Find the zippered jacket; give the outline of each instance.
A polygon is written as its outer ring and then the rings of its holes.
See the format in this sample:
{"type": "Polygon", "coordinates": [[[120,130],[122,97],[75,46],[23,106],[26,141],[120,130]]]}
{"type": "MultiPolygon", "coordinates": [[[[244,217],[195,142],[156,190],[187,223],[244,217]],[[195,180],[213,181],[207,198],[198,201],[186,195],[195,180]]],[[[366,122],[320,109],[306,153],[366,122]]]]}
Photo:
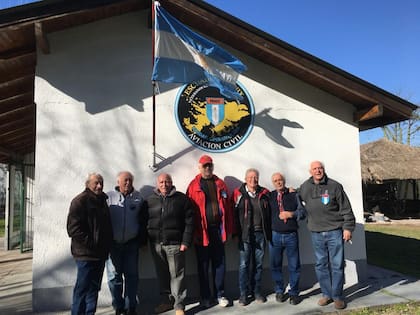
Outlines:
{"type": "Polygon", "coordinates": [[[246,185],[244,182],[240,187],[235,189],[233,194],[234,210],[234,219],[235,235],[239,236],[243,242],[249,242],[249,233],[252,228],[252,221],[253,211],[260,211],[262,222],[263,233],[267,241],[271,241],[271,213],[269,203],[269,190],[259,185],[256,190],[256,198],[258,198],[260,209],[252,209],[250,197],[246,189],[246,185]]]}
{"type": "MultiPolygon", "coordinates": [[[[194,243],[200,245],[205,246],[209,246],[209,239],[207,227],[206,210],[205,208],[206,204],[206,195],[200,185],[201,174],[198,174],[190,183],[187,189],[187,196],[193,201],[194,217],[194,243]]],[[[217,197],[219,207],[220,223],[219,227],[222,241],[224,242],[227,240],[227,236],[232,234],[233,228],[233,217],[232,208],[227,187],[223,180],[222,180],[215,175],[212,175],[216,185],[217,197]]]]}
{"type": "Polygon", "coordinates": [[[183,193],[176,191],[175,187],[173,187],[170,193],[166,196],[161,195],[159,191],[155,189],[152,195],[149,196],[147,200],[148,210],[148,223],[147,227],[149,239],[151,243],[159,243],[163,245],[179,245],[183,244],[189,248],[192,242],[194,226],[194,215],[191,200],[183,193]]]}
{"type": "Polygon", "coordinates": [[[145,201],[140,193],[135,190],[125,196],[119,191],[118,187],[115,187],[115,190],[108,192],[108,203],[110,211],[111,220],[113,231],[113,238],[115,243],[125,243],[132,240],[138,239],[140,245],[146,244],[147,234],[146,226],[147,224],[147,211],[145,201]]]}
{"type": "Polygon", "coordinates": [[[76,260],[102,260],[107,258],[112,242],[112,230],[109,209],[106,200],[107,196],[103,193],[101,195],[97,195],[87,188],[74,198],[71,203],[67,219],[67,231],[70,238],[71,236],[71,253],[76,260]]]}

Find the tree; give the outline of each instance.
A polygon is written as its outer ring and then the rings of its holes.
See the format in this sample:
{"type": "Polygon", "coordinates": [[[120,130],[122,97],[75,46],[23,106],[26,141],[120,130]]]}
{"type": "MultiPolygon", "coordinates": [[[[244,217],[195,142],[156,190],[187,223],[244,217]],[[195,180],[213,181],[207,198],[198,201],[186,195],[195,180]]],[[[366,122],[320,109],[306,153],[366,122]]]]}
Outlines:
{"type": "Polygon", "coordinates": [[[405,121],[399,122],[382,127],[383,133],[385,138],[392,141],[399,143],[410,145],[412,144],[415,137],[420,131],[420,106],[412,114],[411,118],[405,121]]]}

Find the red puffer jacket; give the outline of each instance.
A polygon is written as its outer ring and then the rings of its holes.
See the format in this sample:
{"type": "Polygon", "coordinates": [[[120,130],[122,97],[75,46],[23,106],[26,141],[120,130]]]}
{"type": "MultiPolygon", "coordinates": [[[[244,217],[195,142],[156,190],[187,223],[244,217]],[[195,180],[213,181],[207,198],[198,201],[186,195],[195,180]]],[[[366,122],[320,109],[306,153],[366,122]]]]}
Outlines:
{"type": "MultiPolygon", "coordinates": [[[[204,191],[200,187],[201,174],[198,174],[190,183],[187,189],[187,194],[192,200],[194,205],[195,219],[194,242],[199,245],[208,246],[209,242],[209,238],[207,230],[207,223],[205,206],[206,202],[205,198],[206,198],[204,191]]],[[[233,215],[231,203],[227,187],[223,180],[219,179],[216,175],[213,175],[216,185],[219,208],[221,219],[221,224],[220,226],[222,241],[225,242],[228,235],[232,234],[233,226],[233,215]]]]}

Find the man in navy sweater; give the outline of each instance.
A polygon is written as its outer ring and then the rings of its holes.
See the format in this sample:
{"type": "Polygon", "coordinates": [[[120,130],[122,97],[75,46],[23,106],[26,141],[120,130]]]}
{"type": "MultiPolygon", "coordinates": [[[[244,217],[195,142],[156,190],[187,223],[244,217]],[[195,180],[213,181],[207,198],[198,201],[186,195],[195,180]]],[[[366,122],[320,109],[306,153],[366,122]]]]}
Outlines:
{"type": "Polygon", "coordinates": [[[299,303],[299,282],[301,266],[299,252],[298,227],[297,221],[306,218],[306,211],[301,202],[299,195],[295,192],[290,191],[285,185],[286,181],[284,175],[277,172],[272,175],[272,182],[275,189],[270,194],[272,240],[269,245],[270,255],[270,264],[273,281],[275,282],[276,302],[283,302],[287,300],[288,296],[290,304],[295,305],[299,303]],[[284,249],[286,252],[288,265],[290,288],[288,295],[284,293],[285,288],[282,270],[282,261],[284,249]]]}

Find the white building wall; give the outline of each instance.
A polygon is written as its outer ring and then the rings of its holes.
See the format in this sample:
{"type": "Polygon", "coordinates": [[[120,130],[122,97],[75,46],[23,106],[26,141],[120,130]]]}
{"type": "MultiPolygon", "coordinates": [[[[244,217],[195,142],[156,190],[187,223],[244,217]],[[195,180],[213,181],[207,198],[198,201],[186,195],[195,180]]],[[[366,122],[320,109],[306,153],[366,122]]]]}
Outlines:
{"type": "MultiPolygon", "coordinates": [[[[51,308],[65,308],[70,305],[72,288],[77,273],[70,252],[70,241],[66,232],[66,218],[71,199],[84,189],[84,179],[89,172],[96,171],[104,175],[106,191],[113,189],[118,170],[130,170],[135,176],[135,187],[147,195],[154,185],[158,173],[163,171],[172,174],[177,189],[184,192],[189,182],[198,172],[197,161],[204,152],[190,145],[178,129],[174,116],[174,103],[179,87],[160,84],[161,94],[156,97],[157,103],[156,152],[166,158],[176,157],[170,163],[156,172],[151,171],[152,157],[151,30],[147,28],[147,12],[129,14],[69,29],[48,35],[52,54],[38,54],[35,100],[37,108],[36,163],[36,188],[33,268],[34,308],[39,310],[45,308],[44,302],[54,291],[55,301],[47,305],[51,308]]],[[[239,57],[250,69],[239,78],[253,100],[256,114],[254,127],[246,142],[231,152],[212,154],[215,164],[215,173],[226,180],[231,190],[243,180],[246,169],[253,167],[260,170],[260,184],[272,189],[270,179],[272,172],[281,171],[286,175],[288,185],[297,187],[309,177],[309,162],[315,159],[324,161],[328,175],[342,183],[351,201],[358,222],[352,245],[346,245],[346,285],[350,286],[363,277],[366,260],[363,218],[358,133],[358,129],[352,122],[354,108],[347,103],[229,48],[231,52],[239,57]]],[[[304,222],[300,231],[301,257],[305,272],[302,281],[307,287],[315,284],[313,270],[314,258],[308,231],[304,222]]],[[[154,278],[154,268],[148,251],[141,253],[140,273],[143,283],[154,278]]],[[[235,244],[231,242],[227,249],[228,277],[236,277],[238,260],[235,244]]],[[[190,251],[188,273],[192,277],[195,273],[195,256],[190,251]]],[[[100,298],[103,303],[109,303],[108,290],[104,284],[100,298]]],[[[237,280],[227,283],[227,292],[235,292],[237,280]]],[[[269,272],[265,273],[270,289],[269,272]]]]}

